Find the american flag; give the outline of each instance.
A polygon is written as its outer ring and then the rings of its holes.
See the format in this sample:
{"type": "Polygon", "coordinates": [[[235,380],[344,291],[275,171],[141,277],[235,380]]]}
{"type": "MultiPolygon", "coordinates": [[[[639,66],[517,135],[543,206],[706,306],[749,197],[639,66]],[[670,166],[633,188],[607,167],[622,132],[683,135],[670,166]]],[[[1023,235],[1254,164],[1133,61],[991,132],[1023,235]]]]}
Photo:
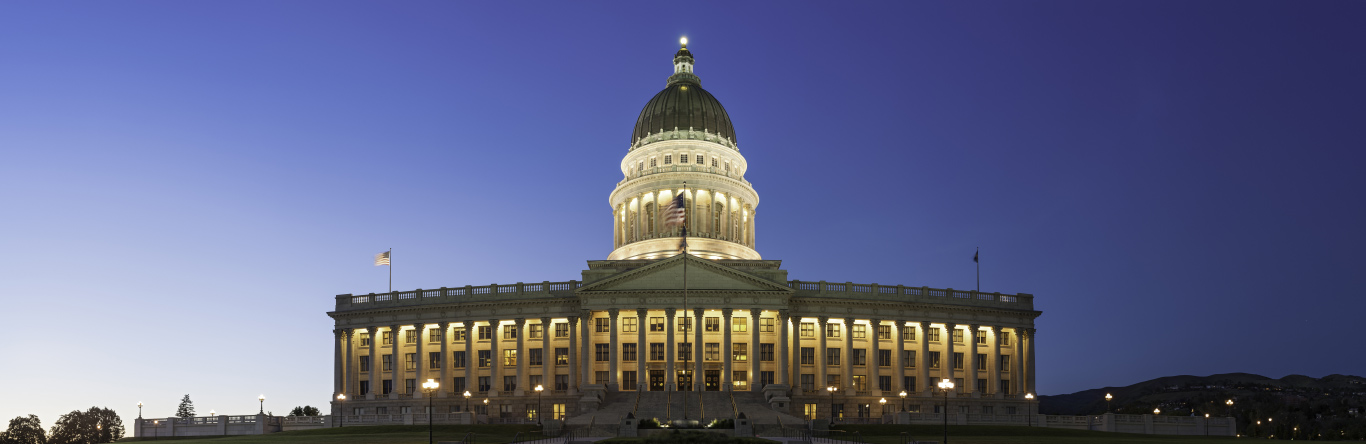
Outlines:
{"type": "Polygon", "coordinates": [[[684,195],[680,194],[672,199],[663,209],[663,217],[665,228],[673,228],[683,225],[685,221],[685,212],[686,204],[684,195]]]}
{"type": "Polygon", "coordinates": [[[374,260],[374,265],[377,266],[386,265],[390,265],[390,256],[391,252],[386,251],[375,255],[374,260]]]}

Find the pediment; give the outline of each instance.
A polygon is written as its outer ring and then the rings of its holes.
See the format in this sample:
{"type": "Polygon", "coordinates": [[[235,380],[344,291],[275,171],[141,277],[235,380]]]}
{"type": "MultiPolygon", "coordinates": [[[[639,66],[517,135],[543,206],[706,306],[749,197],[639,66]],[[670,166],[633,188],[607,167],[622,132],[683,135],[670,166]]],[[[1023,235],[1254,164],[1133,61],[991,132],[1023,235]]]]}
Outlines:
{"type": "Polygon", "coordinates": [[[585,294],[604,292],[681,292],[684,288],[685,264],[687,289],[691,292],[768,292],[791,293],[792,289],[784,285],[767,280],[742,271],[689,255],[678,255],[643,267],[623,272],[586,285],[578,289],[576,293],[585,294]]]}

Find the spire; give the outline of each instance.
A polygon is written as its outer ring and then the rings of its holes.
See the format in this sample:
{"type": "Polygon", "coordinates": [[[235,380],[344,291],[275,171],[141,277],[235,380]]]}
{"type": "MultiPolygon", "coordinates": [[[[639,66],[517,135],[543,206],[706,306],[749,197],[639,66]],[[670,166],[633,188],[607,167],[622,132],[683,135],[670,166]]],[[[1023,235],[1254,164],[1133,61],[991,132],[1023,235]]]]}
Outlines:
{"type": "Polygon", "coordinates": [[[672,85],[676,83],[688,83],[700,85],[700,79],[693,72],[693,66],[695,62],[692,54],[687,48],[688,38],[683,36],[680,40],[680,49],[675,54],[673,59],[674,69],[674,73],[668,79],[667,85],[672,85]]]}

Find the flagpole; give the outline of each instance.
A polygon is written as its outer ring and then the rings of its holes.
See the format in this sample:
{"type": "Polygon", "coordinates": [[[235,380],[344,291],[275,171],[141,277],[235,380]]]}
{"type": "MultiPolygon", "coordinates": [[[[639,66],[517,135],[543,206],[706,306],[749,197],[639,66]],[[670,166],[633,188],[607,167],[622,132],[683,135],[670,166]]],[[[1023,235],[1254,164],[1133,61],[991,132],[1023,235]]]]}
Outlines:
{"type": "Polygon", "coordinates": [[[393,262],[392,257],[392,248],[390,248],[388,252],[389,265],[390,269],[389,276],[389,293],[392,293],[392,271],[393,267],[392,262],[393,262]]]}
{"type": "Polygon", "coordinates": [[[976,254],[975,252],[974,260],[977,270],[977,292],[981,293],[980,292],[980,247],[978,247],[976,254]]]}
{"type": "MultiPolygon", "coordinates": [[[[687,295],[688,291],[687,278],[687,251],[688,247],[686,242],[688,221],[687,214],[687,193],[688,189],[685,180],[684,185],[684,194],[683,198],[684,206],[684,219],[682,227],[683,281],[683,303],[682,303],[685,319],[688,319],[687,304],[687,295]]],[[[682,393],[683,419],[686,423],[688,419],[688,404],[686,398],[686,392],[682,393]]],[[[689,343],[689,347],[695,348],[685,356],[684,365],[684,371],[688,372],[688,363],[692,353],[696,349],[695,344],[689,343]]],[[[692,334],[691,330],[694,326],[694,320],[690,320],[685,334],[692,334]]],[[[697,376],[692,374],[688,383],[695,386],[692,379],[697,376]]],[[[677,391],[677,375],[674,374],[676,382],[675,389],[677,391]]]]}

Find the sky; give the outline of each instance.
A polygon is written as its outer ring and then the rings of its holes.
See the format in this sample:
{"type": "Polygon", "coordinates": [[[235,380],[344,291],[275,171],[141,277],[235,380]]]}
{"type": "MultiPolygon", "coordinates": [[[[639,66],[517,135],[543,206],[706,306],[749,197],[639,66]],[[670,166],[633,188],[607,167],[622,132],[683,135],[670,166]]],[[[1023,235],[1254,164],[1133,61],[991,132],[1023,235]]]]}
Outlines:
{"type": "Polygon", "coordinates": [[[0,420],[33,413],[48,427],[61,413],[106,405],[125,418],[170,416],[187,393],[200,413],[249,414],[263,393],[267,411],[325,405],[332,394],[332,310],[336,294],[384,292],[390,269],[371,265],[374,253],[394,249],[394,289],[570,280],[612,249],[610,194],[640,108],[665,85],[679,37],[688,36],[702,85],[727,107],[758,194],[756,249],[766,259],[782,260],[792,279],[971,289],[977,284],[972,254],[981,248],[981,290],[1036,295],[1039,393],[1059,394],[1180,374],[1364,374],[1366,355],[1356,352],[1366,279],[1363,140],[1366,136],[1366,3],[1176,1],[902,2],[169,2],[4,2],[0,9],[0,317],[9,337],[0,343],[0,379],[7,382],[0,420]]]}

